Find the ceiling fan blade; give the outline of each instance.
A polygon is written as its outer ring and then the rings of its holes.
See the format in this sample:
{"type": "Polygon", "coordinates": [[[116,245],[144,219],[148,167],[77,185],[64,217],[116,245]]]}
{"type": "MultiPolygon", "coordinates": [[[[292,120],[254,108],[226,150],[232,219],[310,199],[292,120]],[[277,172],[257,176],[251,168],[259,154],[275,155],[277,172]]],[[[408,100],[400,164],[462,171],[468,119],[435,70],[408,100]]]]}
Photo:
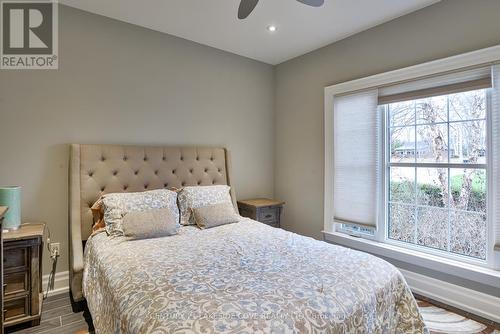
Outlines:
{"type": "Polygon", "coordinates": [[[319,7],[323,5],[324,4],[324,0],[296,0],[304,4],[315,7],[319,7]]]}
{"type": "Polygon", "coordinates": [[[244,19],[249,16],[256,6],[259,0],[241,0],[238,11],[238,18],[240,19],[244,19]]]}

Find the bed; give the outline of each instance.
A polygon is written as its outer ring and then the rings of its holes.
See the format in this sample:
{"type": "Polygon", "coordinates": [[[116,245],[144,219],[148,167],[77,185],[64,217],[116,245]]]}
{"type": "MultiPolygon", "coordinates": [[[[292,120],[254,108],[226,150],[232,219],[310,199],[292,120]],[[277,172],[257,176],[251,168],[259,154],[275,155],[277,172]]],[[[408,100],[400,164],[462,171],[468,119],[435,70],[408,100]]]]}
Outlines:
{"type": "MultiPolygon", "coordinates": [[[[413,296],[400,272],[387,262],[368,254],[325,243],[243,218],[237,223],[202,230],[192,226],[183,226],[177,236],[129,241],[120,237],[111,238],[104,232],[91,237],[92,215],[89,209],[102,193],[135,191],[192,185],[231,184],[231,169],[228,151],[222,148],[188,147],[153,147],[90,145],[71,145],[70,184],[71,294],[75,301],[86,299],[97,333],[355,333],[428,333],[413,296]]],[[[234,187],[231,196],[235,205],[234,187]]]]}

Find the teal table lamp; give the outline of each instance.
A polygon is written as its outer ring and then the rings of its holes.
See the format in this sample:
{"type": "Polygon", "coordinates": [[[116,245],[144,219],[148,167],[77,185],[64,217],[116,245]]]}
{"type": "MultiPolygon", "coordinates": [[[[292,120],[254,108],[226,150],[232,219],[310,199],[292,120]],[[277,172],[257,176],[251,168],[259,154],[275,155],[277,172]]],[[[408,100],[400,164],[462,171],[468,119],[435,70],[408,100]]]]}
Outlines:
{"type": "Polygon", "coordinates": [[[0,206],[8,206],[9,209],[4,217],[3,229],[8,230],[16,230],[20,227],[21,223],[21,187],[17,186],[6,186],[4,187],[0,186],[0,206]]]}

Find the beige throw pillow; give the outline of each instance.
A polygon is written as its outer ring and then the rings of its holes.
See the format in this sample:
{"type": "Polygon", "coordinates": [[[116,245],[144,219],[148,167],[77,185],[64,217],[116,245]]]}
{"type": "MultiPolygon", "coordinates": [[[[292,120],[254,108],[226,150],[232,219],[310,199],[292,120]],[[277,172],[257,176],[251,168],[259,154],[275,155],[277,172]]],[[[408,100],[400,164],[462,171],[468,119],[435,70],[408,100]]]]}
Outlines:
{"type": "Polygon", "coordinates": [[[195,208],[223,203],[233,203],[230,194],[230,187],[226,185],[214,185],[210,186],[189,186],[182,188],[177,197],[180,214],[180,225],[194,225],[196,224],[191,214],[191,209],[195,208]]]}
{"type": "Polygon", "coordinates": [[[232,223],[235,223],[239,221],[240,217],[236,214],[233,206],[231,202],[223,203],[200,207],[191,209],[194,220],[198,227],[202,229],[209,228],[232,223]]]}
{"type": "Polygon", "coordinates": [[[139,239],[159,237],[174,235],[178,233],[180,226],[172,214],[170,209],[152,209],[150,210],[130,212],[124,215],[122,225],[124,235],[132,239],[139,239]]]}

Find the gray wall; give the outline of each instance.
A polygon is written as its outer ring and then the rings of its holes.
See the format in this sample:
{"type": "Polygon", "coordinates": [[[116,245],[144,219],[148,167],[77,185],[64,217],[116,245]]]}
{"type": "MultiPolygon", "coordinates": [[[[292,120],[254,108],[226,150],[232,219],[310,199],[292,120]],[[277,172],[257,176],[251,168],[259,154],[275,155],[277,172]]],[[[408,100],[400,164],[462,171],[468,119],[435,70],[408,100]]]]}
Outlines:
{"type": "MultiPolygon", "coordinates": [[[[68,267],[67,247],[68,155],[68,143],[175,144],[221,145],[230,148],[233,157],[234,183],[238,198],[257,196],[273,196],[273,104],[274,100],[273,67],[264,64],[174,37],[66,7],[60,5],[60,69],[52,71],[0,71],[0,184],[17,184],[23,187],[23,216],[26,221],[39,220],[49,223],[53,241],[62,243],[62,254],[56,271],[66,271],[68,267]]],[[[44,274],[49,273],[50,263],[45,255],[44,274]]]]}
{"type": "MultiPolygon", "coordinates": [[[[317,238],[322,238],[323,220],[324,142],[324,87],[338,83],[462,53],[500,44],[500,0],[445,0],[436,4],[294,59],[277,66],[275,70],[275,114],[276,118],[274,180],[275,197],[286,201],[283,225],[286,229],[317,238]]],[[[498,289],[397,261],[388,260],[399,267],[473,289],[498,296],[498,289]]]]}
{"type": "Polygon", "coordinates": [[[276,87],[275,110],[276,123],[275,146],[275,196],[286,201],[283,226],[290,230],[320,239],[323,223],[324,140],[323,137],[324,87],[338,83],[474,50],[500,44],[500,0],[446,0],[436,4],[294,59],[277,66],[275,76],[276,87]]]}

